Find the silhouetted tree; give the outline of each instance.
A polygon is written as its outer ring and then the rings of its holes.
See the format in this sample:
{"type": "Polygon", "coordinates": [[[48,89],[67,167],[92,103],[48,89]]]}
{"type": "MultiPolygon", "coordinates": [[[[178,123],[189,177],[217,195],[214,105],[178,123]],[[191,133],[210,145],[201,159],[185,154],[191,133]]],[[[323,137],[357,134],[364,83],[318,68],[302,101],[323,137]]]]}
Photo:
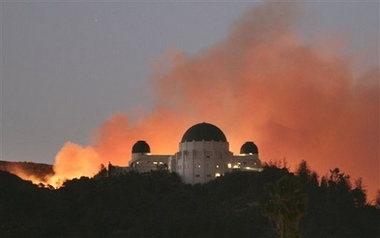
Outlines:
{"type": "Polygon", "coordinates": [[[328,186],[327,188],[329,199],[336,205],[344,209],[345,209],[351,205],[353,205],[350,198],[351,183],[350,182],[350,176],[345,174],[345,173],[340,172],[339,168],[334,168],[336,169],[330,170],[330,174],[328,182],[328,186]]]}
{"type": "Polygon", "coordinates": [[[362,178],[360,178],[355,181],[355,188],[350,191],[353,202],[355,207],[364,207],[367,203],[367,195],[362,182],[362,178]]]}
{"type": "Polygon", "coordinates": [[[108,177],[108,172],[106,167],[102,164],[99,167],[99,172],[96,174],[94,176],[95,179],[108,177]]]}
{"type": "Polygon", "coordinates": [[[285,175],[275,184],[267,184],[266,187],[270,195],[270,200],[264,205],[263,210],[263,214],[276,223],[276,229],[277,233],[280,238],[291,237],[300,237],[299,224],[301,217],[305,215],[307,210],[307,198],[303,190],[301,185],[298,180],[294,177],[289,175],[285,175]]]}
{"type": "Polygon", "coordinates": [[[302,160],[295,172],[299,179],[302,184],[307,185],[318,186],[318,176],[315,171],[311,171],[311,170],[309,167],[309,166],[305,160],[302,160]]]}
{"type": "Polygon", "coordinates": [[[307,195],[308,195],[309,199],[310,200],[319,199],[318,195],[319,191],[319,187],[318,176],[316,172],[311,170],[309,166],[305,160],[303,160],[298,166],[298,167],[295,172],[296,175],[303,186],[307,195]]]}

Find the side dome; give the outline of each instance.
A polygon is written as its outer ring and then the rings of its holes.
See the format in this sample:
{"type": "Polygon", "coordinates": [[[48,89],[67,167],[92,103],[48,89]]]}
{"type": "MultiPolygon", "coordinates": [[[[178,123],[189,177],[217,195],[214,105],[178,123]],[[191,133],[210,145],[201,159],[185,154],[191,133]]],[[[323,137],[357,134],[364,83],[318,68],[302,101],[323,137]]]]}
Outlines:
{"type": "Polygon", "coordinates": [[[145,141],[141,140],[139,141],[138,141],[133,145],[132,149],[132,153],[150,153],[150,148],[149,146],[145,141]]]}
{"type": "Polygon", "coordinates": [[[258,148],[253,142],[249,141],[250,142],[246,142],[241,146],[240,153],[241,154],[258,154],[258,148]]]}
{"type": "Polygon", "coordinates": [[[227,142],[226,136],[224,134],[221,129],[220,129],[214,125],[207,123],[203,122],[195,125],[189,128],[184,134],[181,140],[181,144],[182,143],[186,141],[216,141],[227,142]]]}

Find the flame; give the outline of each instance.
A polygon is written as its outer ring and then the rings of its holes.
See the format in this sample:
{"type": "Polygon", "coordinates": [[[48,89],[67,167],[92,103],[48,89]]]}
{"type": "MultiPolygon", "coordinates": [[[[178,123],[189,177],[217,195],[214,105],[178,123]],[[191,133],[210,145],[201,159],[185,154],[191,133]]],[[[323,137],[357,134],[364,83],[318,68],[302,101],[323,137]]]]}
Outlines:
{"type": "Polygon", "coordinates": [[[67,142],[56,156],[56,160],[54,166],[54,170],[55,174],[49,178],[47,184],[51,185],[56,188],[61,186],[66,180],[75,178],[79,178],[83,176],[91,177],[95,175],[99,170],[100,161],[99,158],[99,154],[91,147],[86,147],[84,148],[76,144],[69,142],[67,142]]]}
{"type": "Polygon", "coordinates": [[[96,130],[91,146],[83,147],[68,142],[57,155],[54,167],[55,174],[49,182],[56,184],[63,180],[81,176],[93,176],[98,170],[100,164],[108,164],[127,165],[133,144],[138,140],[146,140],[150,145],[153,154],[175,154],[182,135],[193,124],[205,121],[215,124],[225,132],[232,151],[237,152],[244,141],[253,140],[259,147],[261,159],[269,161],[286,157],[289,163],[295,166],[303,159],[307,160],[313,169],[323,173],[332,168],[338,167],[355,178],[362,176],[370,189],[375,191],[378,179],[379,141],[379,68],[369,70],[362,78],[356,78],[350,61],[339,55],[336,42],[328,46],[328,42],[321,48],[305,45],[298,41],[298,37],[292,30],[292,26],[300,17],[294,4],[276,4],[266,3],[250,10],[239,20],[234,23],[226,39],[194,56],[172,50],[165,52],[157,61],[149,82],[149,87],[153,92],[156,102],[155,108],[148,114],[132,122],[130,115],[121,113],[114,114],[96,130]]]}

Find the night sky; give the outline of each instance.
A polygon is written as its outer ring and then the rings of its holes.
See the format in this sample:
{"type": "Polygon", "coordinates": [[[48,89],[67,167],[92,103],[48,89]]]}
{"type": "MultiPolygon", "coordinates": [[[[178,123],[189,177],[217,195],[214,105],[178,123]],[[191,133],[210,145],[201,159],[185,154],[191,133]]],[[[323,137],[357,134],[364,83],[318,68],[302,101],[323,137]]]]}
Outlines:
{"type": "Polygon", "coordinates": [[[53,163],[57,152],[67,140],[86,145],[89,141],[91,132],[110,115],[118,111],[129,112],[139,107],[149,111],[154,103],[146,88],[147,79],[151,72],[153,61],[167,49],[175,48],[194,54],[224,37],[230,23],[253,3],[148,3],[20,3],[2,3],[2,155],[1,160],[53,163]]]}

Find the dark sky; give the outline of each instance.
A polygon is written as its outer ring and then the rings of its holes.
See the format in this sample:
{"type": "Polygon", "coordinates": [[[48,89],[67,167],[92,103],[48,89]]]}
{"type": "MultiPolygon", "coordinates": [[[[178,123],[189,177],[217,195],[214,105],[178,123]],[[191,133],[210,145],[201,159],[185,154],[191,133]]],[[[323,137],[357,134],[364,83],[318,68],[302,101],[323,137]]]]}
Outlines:
{"type": "MultiPolygon", "coordinates": [[[[68,141],[84,145],[90,143],[92,132],[114,112],[124,112],[131,115],[135,112],[149,112],[155,103],[147,86],[147,81],[151,73],[155,60],[167,51],[173,49],[192,54],[196,54],[222,40],[226,35],[231,24],[249,8],[260,3],[248,2],[210,2],[206,3],[192,2],[145,2],[141,3],[135,2],[60,2],[1,2],[1,9],[1,155],[0,160],[19,161],[32,161],[52,164],[59,149],[68,141]]],[[[336,39],[338,43],[344,38],[346,42],[338,52],[352,57],[358,74],[373,66],[379,66],[379,4],[375,2],[317,2],[299,4],[303,16],[296,29],[303,41],[308,44],[323,44],[324,40],[336,39]]]]}

